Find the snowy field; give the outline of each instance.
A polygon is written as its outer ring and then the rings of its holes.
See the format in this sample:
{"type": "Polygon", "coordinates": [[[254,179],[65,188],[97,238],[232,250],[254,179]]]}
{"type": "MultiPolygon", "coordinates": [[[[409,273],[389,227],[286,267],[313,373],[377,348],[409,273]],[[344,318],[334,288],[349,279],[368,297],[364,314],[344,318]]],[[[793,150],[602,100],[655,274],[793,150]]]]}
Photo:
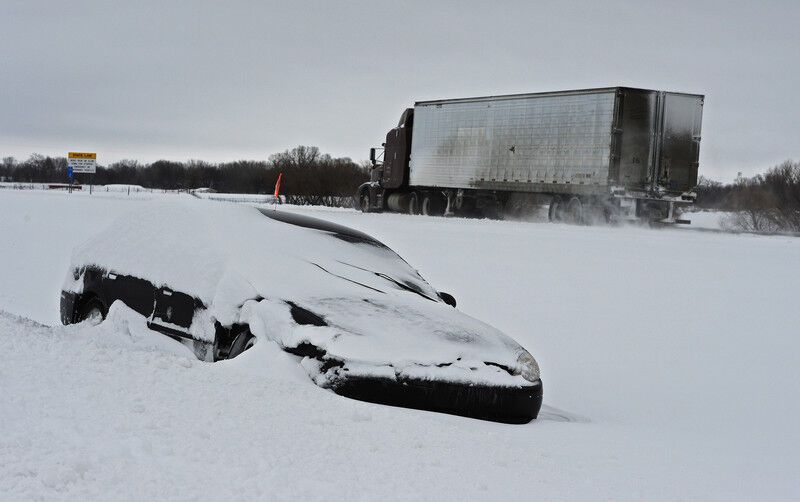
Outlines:
{"type": "Polygon", "coordinates": [[[399,252],[435,286],[456,296],[460,309],[503,330],[524,345],[540,362],[546,402],[539,419],[527,425],[505,425],[352,401],[314,386],[292,359],[269,344],[259,344],[236,360],[210,364],[186,358],[145,329],[141,318],[122,316],[96,327],[58,325],[58,297],[72,248],[120,215],[188,195],[162,194],[67,193],[0,191],[0,345],[5,349],[0,371],[0,500],[131,500],[260,499],[451,500],[799,500],[800,453],[798,364],[800,347],[796,293],[800,282],[800,238],[734,235],[677,229],[611,228],[360,213],[339,209],[281,207],[325,218],[371,233],[399,252]]]}

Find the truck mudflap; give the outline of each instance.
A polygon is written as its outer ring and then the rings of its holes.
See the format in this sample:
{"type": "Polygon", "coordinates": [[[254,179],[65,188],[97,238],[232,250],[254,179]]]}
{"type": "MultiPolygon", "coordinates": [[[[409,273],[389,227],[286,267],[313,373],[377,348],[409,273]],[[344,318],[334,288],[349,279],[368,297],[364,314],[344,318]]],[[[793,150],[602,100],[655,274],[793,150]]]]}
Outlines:
{"type": "Polygon", "coordinates": [[[336,382],[332,387],[335,393],[347,397],[373,403],[438,412],[503,423],[520,424],[528,423],[537,417],[542,404],[543,390],[541,379],[535,385],[516,387],[499,387],[439,381],[428,381],[407,379],[395,380],[387,378],[349,377],[336,382]]]}
{"type": "Polygon", "coordinates": [[[676,217],[676,203],[674,200],[668,201],[668,210],[667,217],[656,221],[659,223],[668,225],[673,224],[691,224],[690,220],[683,219],[676,217]]]}

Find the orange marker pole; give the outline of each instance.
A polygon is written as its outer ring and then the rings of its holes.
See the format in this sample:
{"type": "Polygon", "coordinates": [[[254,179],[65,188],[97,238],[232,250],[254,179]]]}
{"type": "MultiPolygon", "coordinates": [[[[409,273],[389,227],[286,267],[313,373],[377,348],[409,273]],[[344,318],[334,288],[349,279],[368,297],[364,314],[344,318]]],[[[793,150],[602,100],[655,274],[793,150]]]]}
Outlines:
{"type": "Polygon", "coordinates": [[[279,200],[280,195],[280,191],[282,180],[283,174],[284,173],[280,172],[277,179],[274,192],[274,196],[279,200]]]}

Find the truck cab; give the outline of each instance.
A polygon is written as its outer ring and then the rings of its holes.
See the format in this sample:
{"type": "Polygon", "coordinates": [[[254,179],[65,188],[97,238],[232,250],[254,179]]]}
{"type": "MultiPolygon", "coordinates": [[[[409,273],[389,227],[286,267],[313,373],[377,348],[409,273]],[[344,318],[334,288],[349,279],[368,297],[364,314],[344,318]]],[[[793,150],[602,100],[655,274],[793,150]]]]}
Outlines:
{"type": "Polygon", "coordinates": [[[402,114],[397,126],[389,131],[382,146],[382,153],[375,148],[370,150],[370,157],[373,167],[371,172],[370,181],[359,188],[359,200],[362,211],[366,207],[368,211],[384,210],[384,195],[387,190],[396,190],[407,186],[408,180],[414,110],[413,108],[407,108],[402,114]]]}

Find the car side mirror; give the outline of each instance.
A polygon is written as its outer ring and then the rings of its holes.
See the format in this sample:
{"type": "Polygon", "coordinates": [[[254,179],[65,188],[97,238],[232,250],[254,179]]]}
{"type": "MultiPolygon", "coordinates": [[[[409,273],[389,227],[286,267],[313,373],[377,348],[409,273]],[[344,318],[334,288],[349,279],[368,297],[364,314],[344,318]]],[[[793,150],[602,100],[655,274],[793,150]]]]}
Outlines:
{"type": "Polygon", "coordinates": [[[370,161],[374,167],[375,163],[376,165],[376,149],[374,148],[370,148],[370,161]]]}
{"type": "Polygon", "coordinates": [[[448,305],[449,305],[454,308],[458,305],[457,304],[456,300],[451,294],[444,292],[438,292],[439,297],[448,305]]]}

